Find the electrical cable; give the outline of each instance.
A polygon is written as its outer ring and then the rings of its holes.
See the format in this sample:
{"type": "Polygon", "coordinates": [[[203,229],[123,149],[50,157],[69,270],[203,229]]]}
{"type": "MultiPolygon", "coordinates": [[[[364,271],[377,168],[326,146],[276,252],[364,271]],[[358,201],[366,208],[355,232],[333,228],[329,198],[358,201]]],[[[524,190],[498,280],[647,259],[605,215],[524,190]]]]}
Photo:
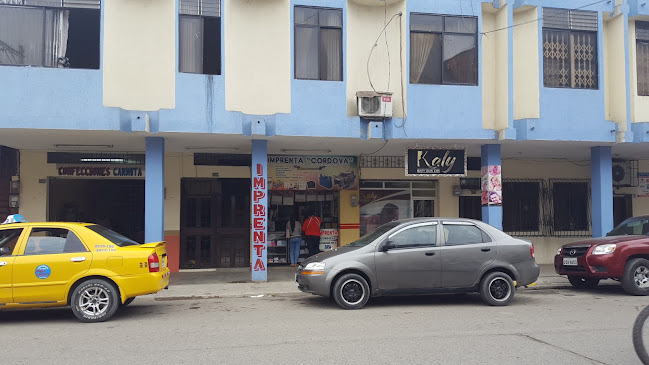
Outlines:
{"type": "Polygon", "coordinates": [[[395,14],[394,14],[387,23],[379,34],[371,49],[367,59],[366,68],[368,79],[368,80],[373,91],[376,92],[376,90],[372,82],[371,77],[369,70],[369,63],[374,49],[378,46],[378,42],[385,31],[387,27],[392,21],[396,16],[400,16],[403,14],[400,12],[395,14]]]}
{"type": "Polygon", "coordinates": [[[379,152],[380,151],[385,147],[390,140],[386,140],[382,146],[377,150],[371,153],[367,154],[362,154],[359,156],[365,156],[372,155],[379,152]]]}

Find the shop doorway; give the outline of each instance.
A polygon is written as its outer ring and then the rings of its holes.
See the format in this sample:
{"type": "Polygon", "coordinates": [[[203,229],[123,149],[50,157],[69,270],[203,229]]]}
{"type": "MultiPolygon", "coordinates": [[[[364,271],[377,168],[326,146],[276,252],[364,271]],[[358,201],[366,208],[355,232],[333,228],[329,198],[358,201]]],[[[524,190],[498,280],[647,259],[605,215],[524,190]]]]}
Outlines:
{"type": "Polygon", "coordinates": [[[459,196],[459,217],[462,218],[473,219],[478,220],[482,220],[481,197],[479,196],[459,196]]]}
{"type": "Polygon", "coordinates": [[[108,179],[71,179],[49,178],[48,221],[70,221],[96,223],[106,227],[126,236],[138,242],[144,242],[144,219],[145,209],[144,194],[145,184],[144,180],[108,179]]]}
{"type": "Polygon", "coordinates": [[[181,216],[180,269],[188,269],[226,267],[247,267],[250,263],[250,192],[251,188],[249,179],[182,179],[181,216]]]}
{"type": "Polygon", "coordinates": [[[613,201],[613,209],[614,227],[616,226],[626,219],[632,216],[632,195],[615,195],[613,201]]]}

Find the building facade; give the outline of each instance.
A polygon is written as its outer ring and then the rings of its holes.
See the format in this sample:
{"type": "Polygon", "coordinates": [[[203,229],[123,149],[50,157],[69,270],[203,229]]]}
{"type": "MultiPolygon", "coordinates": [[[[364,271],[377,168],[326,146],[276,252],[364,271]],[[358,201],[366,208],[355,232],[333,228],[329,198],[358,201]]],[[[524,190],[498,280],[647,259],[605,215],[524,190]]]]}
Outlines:
{"type": "Polygon", "coordinates": [[[29,220],[84,220],[103,224],[140,241],[167,240],[171,269],[252,266],[254,279],[263,280],[268,265],[286,263],[285,222],[313,213],[323,218],[322,249],[348,244],[387,219],[422,216],[466,217],[479,219],[534,242],[538,263],[549,263],[560,244],[588,237],[606,235],[622,218],[649,213],[649,10],[636,0],[599,1],[587,0],[249,0],[102,0],[48,1],[0,0],[0,141],[6,192],[0,188],[0,198],[29,220]],[[425,163],[425,151],[455,153],[463,171],[449,175],[434,165],[410,175],[407,168],[425,163]],[[407,160],[408,150],[423,153],[407,160]]]}

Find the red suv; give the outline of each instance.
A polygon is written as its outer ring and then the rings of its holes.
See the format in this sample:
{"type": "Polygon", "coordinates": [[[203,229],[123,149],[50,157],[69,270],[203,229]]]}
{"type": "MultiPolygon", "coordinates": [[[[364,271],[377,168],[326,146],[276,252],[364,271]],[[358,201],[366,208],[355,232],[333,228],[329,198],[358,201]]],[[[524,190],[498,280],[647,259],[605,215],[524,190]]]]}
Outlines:
{"type": "Polygon", "coordinates": [[[620,281],[625,291],[633,295],[649,295],[649,216],[628,218],[619,225],[605,237],[590,239],[564,245],[558,251],[554,260],[555,270],[558,274],[567,276],[571,284],[576,288],[593,288],[603,279],[609,278],[620,281]]]}

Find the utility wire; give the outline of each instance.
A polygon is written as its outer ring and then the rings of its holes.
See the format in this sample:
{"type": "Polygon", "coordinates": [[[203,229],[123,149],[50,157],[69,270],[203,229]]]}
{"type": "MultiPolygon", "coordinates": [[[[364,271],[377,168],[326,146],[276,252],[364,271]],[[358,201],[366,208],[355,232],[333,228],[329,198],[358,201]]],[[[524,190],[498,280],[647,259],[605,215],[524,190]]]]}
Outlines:
{"type": "Polygon", "coordinates": [[[403,14],[400,12],[393,15],[384,27],[380,33],[371,49],[371,50],[368,56],[366,67],[367,72],[368,80],[374,92],[376,92],[376,90],[372,82],[371,77],[369,70],[369,64],[373,51],[378,45],[380,38],[383,34],[385,31],[387,27],[392,21],[395,17],[400,16],[403,14]]]}
{"type": "MultiPolygon", "coordinates": [[[[543,17],[531,20],[521,23],[489,31],[485,32],[481,32],[482,35],[485,35],[499,31],[505,30],[516,27],[532,23],[537,22],[542,20],[542,18],[543,17]]],[[[584,8],[604,2],[611,2],[611,0],[600,0],[583,6],[571,9],[567,9],[565,10],[572,11],[579,10],[584,8]]]]}

